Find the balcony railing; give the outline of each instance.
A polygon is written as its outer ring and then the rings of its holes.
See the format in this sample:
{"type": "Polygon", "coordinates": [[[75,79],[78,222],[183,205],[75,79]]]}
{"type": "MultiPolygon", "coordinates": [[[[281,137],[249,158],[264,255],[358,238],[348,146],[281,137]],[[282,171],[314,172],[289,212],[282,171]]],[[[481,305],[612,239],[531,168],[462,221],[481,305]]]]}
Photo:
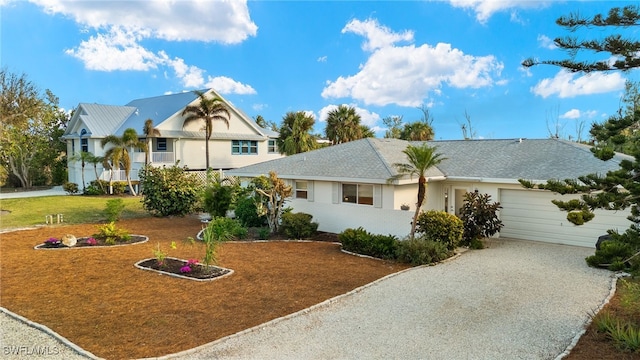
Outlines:
{"type": "MultiPolygon", "coordinates": [[[[127,181],[125,170],[104,170],[100,176],[100,180],[109,181],[127,181]]],[[[133,170],[133,168],[130,172],[130,177],[132,181],[139,181],[138,170],[133,170]]]]}
{"type": "MultiPolygon", "coordinates": [[[[151,163],[160,164],[175,164],[175,156],[173,152],[152,152],[148,155],[150,155],[150,159],[151,163]]],[[[137,163],[145,163],[145,154],[142,152],[136,152],[133,157],[133,161],[137,163]]]]}

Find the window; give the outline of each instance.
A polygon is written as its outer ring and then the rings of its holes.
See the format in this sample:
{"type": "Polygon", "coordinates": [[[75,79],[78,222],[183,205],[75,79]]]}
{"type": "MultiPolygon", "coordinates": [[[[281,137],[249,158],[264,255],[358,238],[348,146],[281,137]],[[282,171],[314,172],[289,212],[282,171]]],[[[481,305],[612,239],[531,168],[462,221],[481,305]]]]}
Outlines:
{"type": "Polygon", "coordinates": [[[232,154],[239,154],[243,155],[250,154],[258,154],[257,145],[257,141],[239,140],[232,140],[232,154]]]}
{"type": "Polygon", "coordinates": [[[308,197],[308,183],[305,181],[295,181],[295,198],[302,199],[307,199],[308,197]]]}
{"type": "Polygon", "coordinates": [[[88,146],[88,139],[84,138],[82,139],[81,140],[81,151],[83,152],[87,152],[89,151],[88,146]]]}
{"type": "Polygon", "coordinates": [[[342,202],[349,203],[368,205],[373,205],[373,185],[351,184],[342,184],[342,202]]]}
{"type": "Polygon", "coordinates": [[[268,141],[268,153],[277,153],[278,151],[276,141],[277,140],[271,139],[269,140],[268,141]]]}
{"type": "Polygon", "coordinates": [[[167,139],[165,138],[157,138],[157,150],[160,151],[166,151],[167,149],[167,139]]]}

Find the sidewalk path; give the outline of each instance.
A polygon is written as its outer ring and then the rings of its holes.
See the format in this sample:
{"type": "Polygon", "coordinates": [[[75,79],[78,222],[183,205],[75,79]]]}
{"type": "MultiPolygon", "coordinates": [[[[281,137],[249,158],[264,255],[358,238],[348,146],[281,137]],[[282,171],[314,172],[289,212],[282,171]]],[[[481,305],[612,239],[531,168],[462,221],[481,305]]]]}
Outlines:
{"type": "Polygon", "coordinates": [[[50,189],[46,190],[22,191],[11,192],[5,193],[0,193],[0,199],[22,198],[33,197],[51,196],[55,196],[68,195],[62,188],[62,186],[55,186],[50,189]]]}

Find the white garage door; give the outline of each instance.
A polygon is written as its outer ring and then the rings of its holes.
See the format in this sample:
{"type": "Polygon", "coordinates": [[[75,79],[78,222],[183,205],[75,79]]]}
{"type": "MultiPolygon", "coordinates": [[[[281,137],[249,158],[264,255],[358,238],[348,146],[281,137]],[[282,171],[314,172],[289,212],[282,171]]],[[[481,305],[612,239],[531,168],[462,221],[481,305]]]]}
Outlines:
{"type": "Polygon", "coordinates": [[[616,229],[620,232],[624,232],[632,223],[625,218],[630,214],[628,209],[624,211],[611,211],[597,210],[595,218],[584,225],[577,226],[566,220],[567,213],[560,210],[550,201],[554,199],[565,201],[578,196],[570,195],[560,196],[559,194],[547,191],[535,190],[515,190],[501,189],[499,201],[503,207],[500,211],[500,217],[504,225],[500,232],[500,237],[540,241],[562,244],[590,247],[594,247],[598,237],[606,233],[607,229],[616,229]]]}

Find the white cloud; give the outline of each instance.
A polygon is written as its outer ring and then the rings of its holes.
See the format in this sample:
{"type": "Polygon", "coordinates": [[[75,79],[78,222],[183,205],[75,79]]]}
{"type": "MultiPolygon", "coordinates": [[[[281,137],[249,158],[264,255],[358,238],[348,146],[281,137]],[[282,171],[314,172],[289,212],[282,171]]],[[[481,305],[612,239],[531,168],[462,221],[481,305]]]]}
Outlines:
{"type": "Polygon", "coordinates": [[[228,23],[210,24],[209,18],[196,26],[191,33],[181,28],[192,21],[184,22],[179,14],[188,15],[197,10],[198,17],[212,8],[226,11],[232,23],[242,16],[246,10],[246,2],[212,1],[181,1],[168,3],[156,1],[137,1],[121,2],[116,6],[103,2],[73,2],[54,0],[36,0],[50,13],[60,13],[74,17],[76,21],[86,26],[96,28],[102,31],[82,42],[77,47],[64,51],[68,54],[82,61],[87,69],[99,71],[148,71],[163,66],[171,68],[183,87],[190,88],[212,87],[224,94],[255,94],[256,92],[251,86],[243,84],[225,76],[205,77],[206,71],[196,66],[186,64],[184,59],[176,57],[172,58],[163,51],[153,52],[142,46],[140,42],[148,38],[159,38],[169,40],[188,40],[219,41],[225,43],[232,43],[244,40],[246,36],[238,36],[238,32],[227,27],[234,25],[228,23]],[[205,37],[198,34],[202,27],[208,27],[206,32],[210,34],[205,37]],[[166,20],[166,24],[153,17],[153,13],[166,20]],[[130,23],[126,22],[133,14],[137,18],[130,23]],[[167,11],[176,13],[168,17],[167,11]],[[224,33],[224,36],[217,36],[216,33],[224,33]],[[202,7],[206,4],[208,10],[202,7]]]}
{"type": "Polygon", "coordinates": [[[317,59],[317,62],[326,62],[327,60],[327,56],[325,55],[326,56],[322,56],[317,59]]]}
{"type": "Polygon", "coordinates": [[[341,76],[334,81],[328,81],[322,92],[323,98],[338,98],[351,97],[362,101],[366,104],[381,105],[396,104],[402,106],[420,106],[429,93],[438,94],[443,83],[458,88],[477,88],[495,85],[494,75],[499,77],[504,65],[491,55],[480,57],[464,54],[461,50],[453,48],[450,44],[440,43],[433,47],[427,44],[419,46],[411,45],[399,47],[388,46],[376,49],[371,55],[365,64],[361,66],[357,74],[345,77],[341,76]]]}
{"type": "Polygon", "coordinates": [[[174,41],[181,41],[190,40],[231,44],[239,43],[251,36],[255,36],[257,32],[257,26],[250,18],[246,1],[225,0],[211,1],[192,0],[170,1],[156,0],[134,1],[119,1],[115,3],[110,1],[30,0],[45,9],[48,14],[61,14],[73,18],[77,23],[96,29],[107,29],[113,26],[122,28],[139,33],[145,33],[148,37],[174,41]]]}
{"type": "Polygon", "coordinates": [[[565,119],[576,119],[581,117],[581,113],[580,110],[576,109],[572,109],[559,116],[560,118],[565,119]]]}
{"type": "MultiPolygon", "coordinates": [[[[354,108],[356,112],[361,118],[361,124],[369,127],[374,128],[376,124],[380,119],[380,115],[376,113],[363,108],[361,108],[354,104],[343,104],[343,105],[354,108]]],[[[319,122],[326,122],[329,112],[337,109],[339,105],[332,104],[324,107],[319,111],[319,122]]]]}
{"type": "Polygon", "coordinates": [[[205,87],[216,89],[219,93],[224,94],[239,94],[243,95],[250,94],[256,94],[256,91],[249,85],[243,84],[232,79],[228,77],[222,76],[216,77],[209,77],[205,87]]]}
{"type": "Polygon", "coordinates": [[[66,53],[81,60],[89,70],[109,71],[120,70],[131,70],[144,71],[157,68],[158,63],[162,61],[158,56],[139,45],[140,36],[120,28],[112,28],[110,32],[106,34],[100,34],[90,37],[89,40],[83,41],[77,48],[66,50],[66,53]]]}
{"type": "Polygon", "coordinates": [[[347,24],[342,30],[342,33],[346,33],[351,32],[362,36],[366,39],[361,48],[366,51],[374,51],[378,49],[390,46],[400,41],[405,41],[409,42],[413,41],[414,35],[412,31],[405,31],[401,33],[396,33],[387,27],[385,26],[381,26],[376,19],[368,19],[363,22],[356,19],[354,19],[347,24]]]}
{"type": "Polygon", "coordinates": [[[582,95],[586,95],[604,93],[620,90],[624,88],[625,80],[619,73],[609,73],[611,74],[597,73],[586,74],[576,78],[577,74],[569,72],[565,70],[561,70],[552,78],[547,78],[540,81],[530,90],[535,94],[546,98],[552,95],[556,95],[561,98],[567,98],[582,95]]]}
{"type": "Polygon", "coordinates": [[[538,42],[540,47],[552,50],[557,49],[557,47],[554,42],[554,40],[544,35],[539,35],[537,36],[537,40],[538,42]]]}
{"type": "MultiPolygon", "coordinates": [[[[550,2],[546,1],[533,1],[511,0],[449,0],[450,4],[455,7],[466,9],[469,9],[475,12],[477,21],[485,24],[492,15],[498,12],[516,8],[534,8],[545,7],[550,2]]],[[[511,15],[511,20],[517,22],[523,22],[517,15],[512,12],[511,15]]]]}

